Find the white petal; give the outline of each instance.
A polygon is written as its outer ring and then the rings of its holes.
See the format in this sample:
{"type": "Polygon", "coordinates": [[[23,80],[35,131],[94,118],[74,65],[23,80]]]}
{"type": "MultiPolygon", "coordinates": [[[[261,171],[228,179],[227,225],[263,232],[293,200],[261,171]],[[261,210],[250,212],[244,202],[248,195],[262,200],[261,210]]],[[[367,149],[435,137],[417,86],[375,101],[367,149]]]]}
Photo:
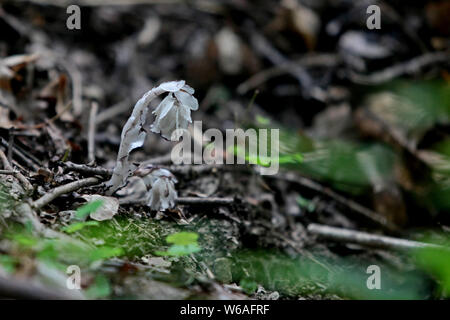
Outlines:
{"type": "Polygon", "coordinates": [[[159,124],[159,128],[161,131],[161,136],[166,139],[170,140],[173,131],[176,130],[177,112],[178,107],[175,104],[174,107],[170,108],[170,109],[167,114],[164,118],[160,118],[158,124],[159,124]]]}
{"type": "Polygon", "coordinates": [[[148,195],[147,203],[151,208],[153,210],[159,210],[163,211],[174,206],[175,204],[175,199],[177,194],[174,188],[173,182],[169,179],[164,177],[161,177],[155,181],[148,195]]]}
{"type": "Polygon", "coordinates": [[[175,101],[175,100],[172,94],[170,94],[165,98],[164,98],[153,112],[153,114],[155,114],[161,117],[161,118],[165,116],[165,115],[168,111],[173,105],[175,101]]]}
{"type": "MultiPolygon", "coordinates": [[[[192,123],[191,115],[191,111],[188,107],[184,106],[180,106],[179,117],[184,120],[188,122],[188,123],[192,123]]],[[[187,128],[187,126],[181,128],[185,129],[187,128]]]]}
{"type": "Polygon", "coordinates": [[[185,84],[181,89],[192,95],[195,93],[195,90],[191,87],[189,85],[185,84]]]}
{"type": "Polygon", "coordinates": [[[181,81],[175,81],[165,82],[161,84],[160,85],[159,87],[164,90],[170,92],[174,92],[178,91],[185,85],[185,81],[183,80],[179,80],[181,81]]]}
{"type": "Polygon", "coordinates": [[[195,111],[196,110],[198,109],[199,105],[197,99],[190,94],[186,92],[183,91],[179,91],[174,93],[177,99],[180,103],[181,104],[186,106],[195,111]]]}

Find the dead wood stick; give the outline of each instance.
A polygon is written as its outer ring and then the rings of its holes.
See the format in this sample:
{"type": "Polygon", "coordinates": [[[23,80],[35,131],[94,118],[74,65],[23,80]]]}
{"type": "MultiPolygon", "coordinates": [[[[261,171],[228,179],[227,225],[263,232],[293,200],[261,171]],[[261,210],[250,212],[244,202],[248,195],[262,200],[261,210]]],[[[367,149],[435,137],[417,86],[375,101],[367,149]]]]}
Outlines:
{"type": "Polygon", "coordinates": [[[59,63],[67,72],[70,78],[72,85],[72,98],[73,114],[76,116],[80,116],[83,111],[82,88],[83,88],[82,83],[82,75],[76,66],[69,62],[65,59],[61,57],[58,57],[59,63]]]}
{"type": "Polygon", "coordinates": [[[33,187],[30,182],[26,179],[26,177],[22,175],[19,171],[15,171],[14,169],[8,160],[5,154],[1,149],[0,152],[0,158],[6,171],[12,171],[14,176],[18,179],[22,186],[26,191],[29,191],[33,189],[33,187]]]}
{"type": "Polygon", "coordinates": [[[257,32],[251,32],[250,40],[255,50],[269,60],[273,64],[277,66],[289,64],[288,73],[298,80],[301,86],[303,95],[312,97],[320,101],[324,101],[328,98],[326,92],[320,87],[316,86],[311,76],[304,67],[299,64],[292,64],[292,62],[271,45],[269,41],[261,34],[257,32]]]}
{"type": "Polygon", "coordinates": [[[203,198],[197,197],[180,197],[176,199],[176,203],[178,204],[189,205],[229,205],[234,203],[235,199],[231,197],[223,197],[225,198],[217,197],[207,197],[203,198]]]}
{"type": "Polygon", "coordinates": [[[377,85],[391,80],[402,75],[407,74],[413,74],[419,71],[424,67],[429,65],[438,63],[443,62],[448,62],[450,59],[450,52],[435,52],[433,53],[428,53],[418,57],[412,59],[412,60],[389,67],[383,70],[373,73],[369,75],[363,75],[352,73],[350,75],[350,79],[356,83],[360,84],[371,85],[377,85]]]}
{"type": "Polygon", "coordinates": [[[94,162],[95,160],[95,143],[96,121],[96,117],[98,109],[98,103],[94,100],[91,105],[90,116],[89,121],[88,142],[88,158],[89,162],[94,162]]]}
{"type": "Polygon", "coordinates": [[[63,162],[62,164],[65,168],[82,173],[93,175],[98,175],[106,177],[110,177],[112,174],[112,169],[107,169],[102,167],[96,166],[98,167],[93,167],[86,165],[82,164],[78,164],[67,161],[68,162],[63,162]]]}
{"type": "Polygon", "coordinates": [[[9,175],[14,175],[19,171],[11,170],[0,170],[0,174],[9,175]]]}
{"type": "MultiPolygon", "coordinates": [[[[156,164],[155,168],[156,167],[165,168],[176,174],[188,174],[193,173],[200,174],[200,173],[212,171],[220,169],[223,170],[237,170],[250,171],[251,167],[244,165],[222,165],[218,164],[190,165],[169,165],[171,166],[158,165],[159,160],[165,160],[166,156],[161,157],[152,159],[146,161],[141,165],[148,164],[156,164]]],[[[110,177],[112,174],[112,169],[107,169],[99,166],[93,167],[87,165],[81,164],[76,164],[68,161],[61,164],[69,170],[71,170],[86,174],[95,175],[100,175],[106,177],[110,177]]]]}
{"type": "Polygon", "coordinates": [[[348,229],[339,228],[316,224],[309,224],[307,228],[309,233],[328,239],[335,241],[356,244],[378,248],[387,249],[403,250],[427,248],[444,248],[440,246],[432,244],[409,240],[391,237],[376,235],[364,232],[356,231],[348,229]]]}
{"type": "MultiPolygon", "coordinates": [[[[207,197],[203,198],[193,197],[179,197],[174,201],[180,205],[214,205],[218,206],[225,205],[230,205],[234,203],[236,199],[229,197],[223,197],[225,198],[217,197],[207,197]]],[[[119,199],[119,203],[122,205],[146,205],[146,202],[142,200],[133,200],[119,199]]]]}
{"type": "Polygon", "coordinates": [[[94,177],[90,177],[72,182],[55,188],[51,190],[43,196],[32,203],[32,207],[39,209],[43,207],[61,195],[75,191],[81,188],[97,184],[101,181],[99,179],[94,177]]]}

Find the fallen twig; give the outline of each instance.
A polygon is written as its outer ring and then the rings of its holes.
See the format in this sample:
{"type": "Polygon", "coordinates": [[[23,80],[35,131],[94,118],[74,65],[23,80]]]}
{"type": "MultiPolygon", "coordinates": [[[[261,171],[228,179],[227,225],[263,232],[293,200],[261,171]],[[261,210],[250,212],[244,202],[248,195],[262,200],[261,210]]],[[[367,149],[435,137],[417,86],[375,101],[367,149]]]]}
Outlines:
{"type": "Polygon", "coordinates": [[[301,86],[303,94],[314,98],[320,101],[324,101],[327,99],[327,95],[325,91],[321,88],[315,85],[313,80],[309,73],[299,64],[294,64],[287,58],[280,53],[277,49],[273,47],[270,43],[265,37],[254,30],[251,34],[251,42],[254,48],[261,54],[277,66],[283,65],[284,66],[289,65],[290,67],[286,71],[298,80],[301,86]]]}
{"type": "Polygon", "coordinates": [[[24,189],[28,191],[32,190],[34,188],[33,187],[30,182],[26,179],[26,177],[22,175],[19,171],[15,171],[14,169],[8,160],[5,154],[1,149],[0,152],[0,158],[3,164],[3,167],[7,170],[3,170],[1,171],[8,172],[12,172],[11,174],[15,176],[19,181],[24,189]]]}
{"type": "Polygon", "coordinates": [[[98,167],[92,167],[87,165],[81,164],[76,164],[69,161],[60,163],[65,167],[65,168],[82,173],[92,175],[98,175],[106,177],[110,177],[112,174],[112,169],[107,169],[102,167],[96,166],[98,167]]]}
{"type": "MultiPolygon", "coordinates": [[[[33,156],[29,155],[25,155],[24,151],[19,149],[16,145],[12,146],[12,152],[17,156],[32,169],[35,171],[39,171],[39,165],[34,162],[38,162],[37,161],[33,156]]],[[[0,142],[8,151],[9,147],[9,143],[2,137],[0,137],[0,142]]]]}
{"type": "MultiPolygon", "coordinates": [[[[153,164],[157,168],[165,168],[176,174],[188,174],[192,173],[199,174],[205,172],[213,171],[218,169],[223,170],[244,170],[249,171],[251,167],[244,165],[224,165],[216,164],[206,165],[208,164],[200,165],[169,165],[171,166],[157,165],[160,163],[165,163],[168,157],[166,156],[162,156],[152,159],[148,160],[141,164],[141,166],[153,164]]],[[[92,167],[87,165],[81,164],[77,164],[70,162],[65,162],[61,164],[69,170],[71,170],[90,175],[100,175],[106,177],[110,177],[112,174],[112,169],[108,169],[101,167],[92,167]]]]}
{"type": "Polygon", "coordinates": [[[203,198],[195,197],[180,197],[176,199],[176,203],[178,204],[191,205],[211,205],[209,204],[218,205],[229,205],[235,203],[235,199],[231,197],[219,198],[221,197],[207,197],[203,198]]]}
{"type": "MultiPolygon", "coordinates": [[[[175,202],[180,205],[214,205],[218,206],[225,205],[230,205],[235,203],[235,199],[230,197],[223,197],[225,198],[217,197],[207,197],[203,198],[193,197],[180,197],[176,199],[175,198],[175,202]]],[[[124,199],[124,200],[119,199],[119,203],[122,205],[146,205],[146,202],[143,200],[128,200],[124,199]]]]}
{"type": "Polygon", "coordinates": [[[361,232],[348,229],[339,228],[316,224],[310,224],[307,228],[309,233],[328,239],[341,242],[350,243],[379,248],[401,250],[427,248],[444,248],[438,245],[403,239],[391,237],[376,235],[364,232],[361,232]]]}
{"type": "Polygon", "coordinates": [[[72,86],[72,96],[73,114],[76,116],[80,116],[83,110],[82,91],[82,77],[81,73],[76,66],[72,64],[62,57],[58,57],[58,61],[61,66],[66,70],[71,80],[72,86]]]}
{"type": "Polygon", "coordinates": [[[55,188],[51,190],[43,196],[37,200],[32,203],[32,207],[39,209],[50,203],[52,201],[63,194],[75,191],[83,187],[94,185],[100,182],[99,178],[91,177],[72,182],[55,188]]]}
{"type": "Polygon", "coordinates": [[[19,171],[11,170],[0,170],[0,174],[9,175],[14,175],[19,171]]]}
{"type": "Polygon", "coordinates": [[[362,75],[354,73],[350,73],[350,79],[356,83],[368,85],[377,85],[391,80],[405,74],[413,74],[419,71],[425,66],[442,62],[448,62],[450,59],[450,52],[435,52],[433,53],[428,53],[418,57],[412,59],[412,60],[389,67],[381,71],[376,72],[369,75],[362,75]]]}
{"type": "Polygon", "coordinates": [[[89,121],[88,142],[88,158],[89,162],[94,162],[95,160],[95,139],[96,121],[96,117],[98,109],[98,103],[94,100],[91,105],[90,116],[89,121]]]}

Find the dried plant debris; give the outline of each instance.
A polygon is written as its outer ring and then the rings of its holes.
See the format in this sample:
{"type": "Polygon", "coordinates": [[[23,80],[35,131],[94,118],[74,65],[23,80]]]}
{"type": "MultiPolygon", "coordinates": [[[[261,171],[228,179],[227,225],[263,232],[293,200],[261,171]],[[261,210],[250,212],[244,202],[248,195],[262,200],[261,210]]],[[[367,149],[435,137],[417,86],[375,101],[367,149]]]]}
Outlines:
{"type": "Polygon", "coordinates": [[[95,210],[89,214],[90,218],[94,220],[99,221],[109,220],[113,218],[118,212],[119,206],[119,202],[117,198],[104,196],[96,194],[92,195],[83,195],[82,198],[89,202],[97,201],[101,201],[101,206],[96,210],[95,210]]]}

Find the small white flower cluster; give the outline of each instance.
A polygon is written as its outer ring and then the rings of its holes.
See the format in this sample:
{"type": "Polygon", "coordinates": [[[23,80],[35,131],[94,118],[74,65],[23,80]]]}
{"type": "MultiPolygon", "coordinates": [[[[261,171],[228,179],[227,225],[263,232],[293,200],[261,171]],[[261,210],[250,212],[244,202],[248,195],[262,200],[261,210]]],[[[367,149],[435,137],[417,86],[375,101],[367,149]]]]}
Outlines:
{"type": "Polygon", "coordinates": [[[181,135],[180,131],[176,129],[187,129],[188,124],[192,122],[190,112],[198,109],[199,105],[197,99],[193,97],[194,89],[187,85],[186,85],[184,81],[175,81],[162,84],[160,87],[166,91],[170,92],[167,97],[163,99],[156,109],[152,113],[156,115],[155,121],[151,127],[151,131],[155,133],[160,133],[163,138],[173,141],[178,141],[181,135]]]}
{"type": "Polygon", "coordinates": [[[149,103],[156,97],[166,92],[170,93],[161,102],[153,112],[156,116],[155,122],[151,126],[151,131],[155,133],[160,133],[163,138],[173,141],[178,141],[180,137],[181,133],[178,129],[186,129],[191,121],[191,110],[197,110],[199,106],[197,99],[193,97],[194,89],[185,84],[184,80],[163,83],[157,87],[147,92],[136,104],[129,119],[123,128],[117,160],[111,179],[107,183],[108,193],[112,194],[125,185],[128,179],[133,172],[135,176],[139,176],[144,182],[147,189],[146,198],[146,203],[154,210],[165,210],[174,206],[177,195],[174,185],[177,181],[173,175],[168,170],[151,167],[135,170],[133,169],[128,160],[131,151],[143,145],[146,136],[145,125],[146,117],[149,103]]]}

